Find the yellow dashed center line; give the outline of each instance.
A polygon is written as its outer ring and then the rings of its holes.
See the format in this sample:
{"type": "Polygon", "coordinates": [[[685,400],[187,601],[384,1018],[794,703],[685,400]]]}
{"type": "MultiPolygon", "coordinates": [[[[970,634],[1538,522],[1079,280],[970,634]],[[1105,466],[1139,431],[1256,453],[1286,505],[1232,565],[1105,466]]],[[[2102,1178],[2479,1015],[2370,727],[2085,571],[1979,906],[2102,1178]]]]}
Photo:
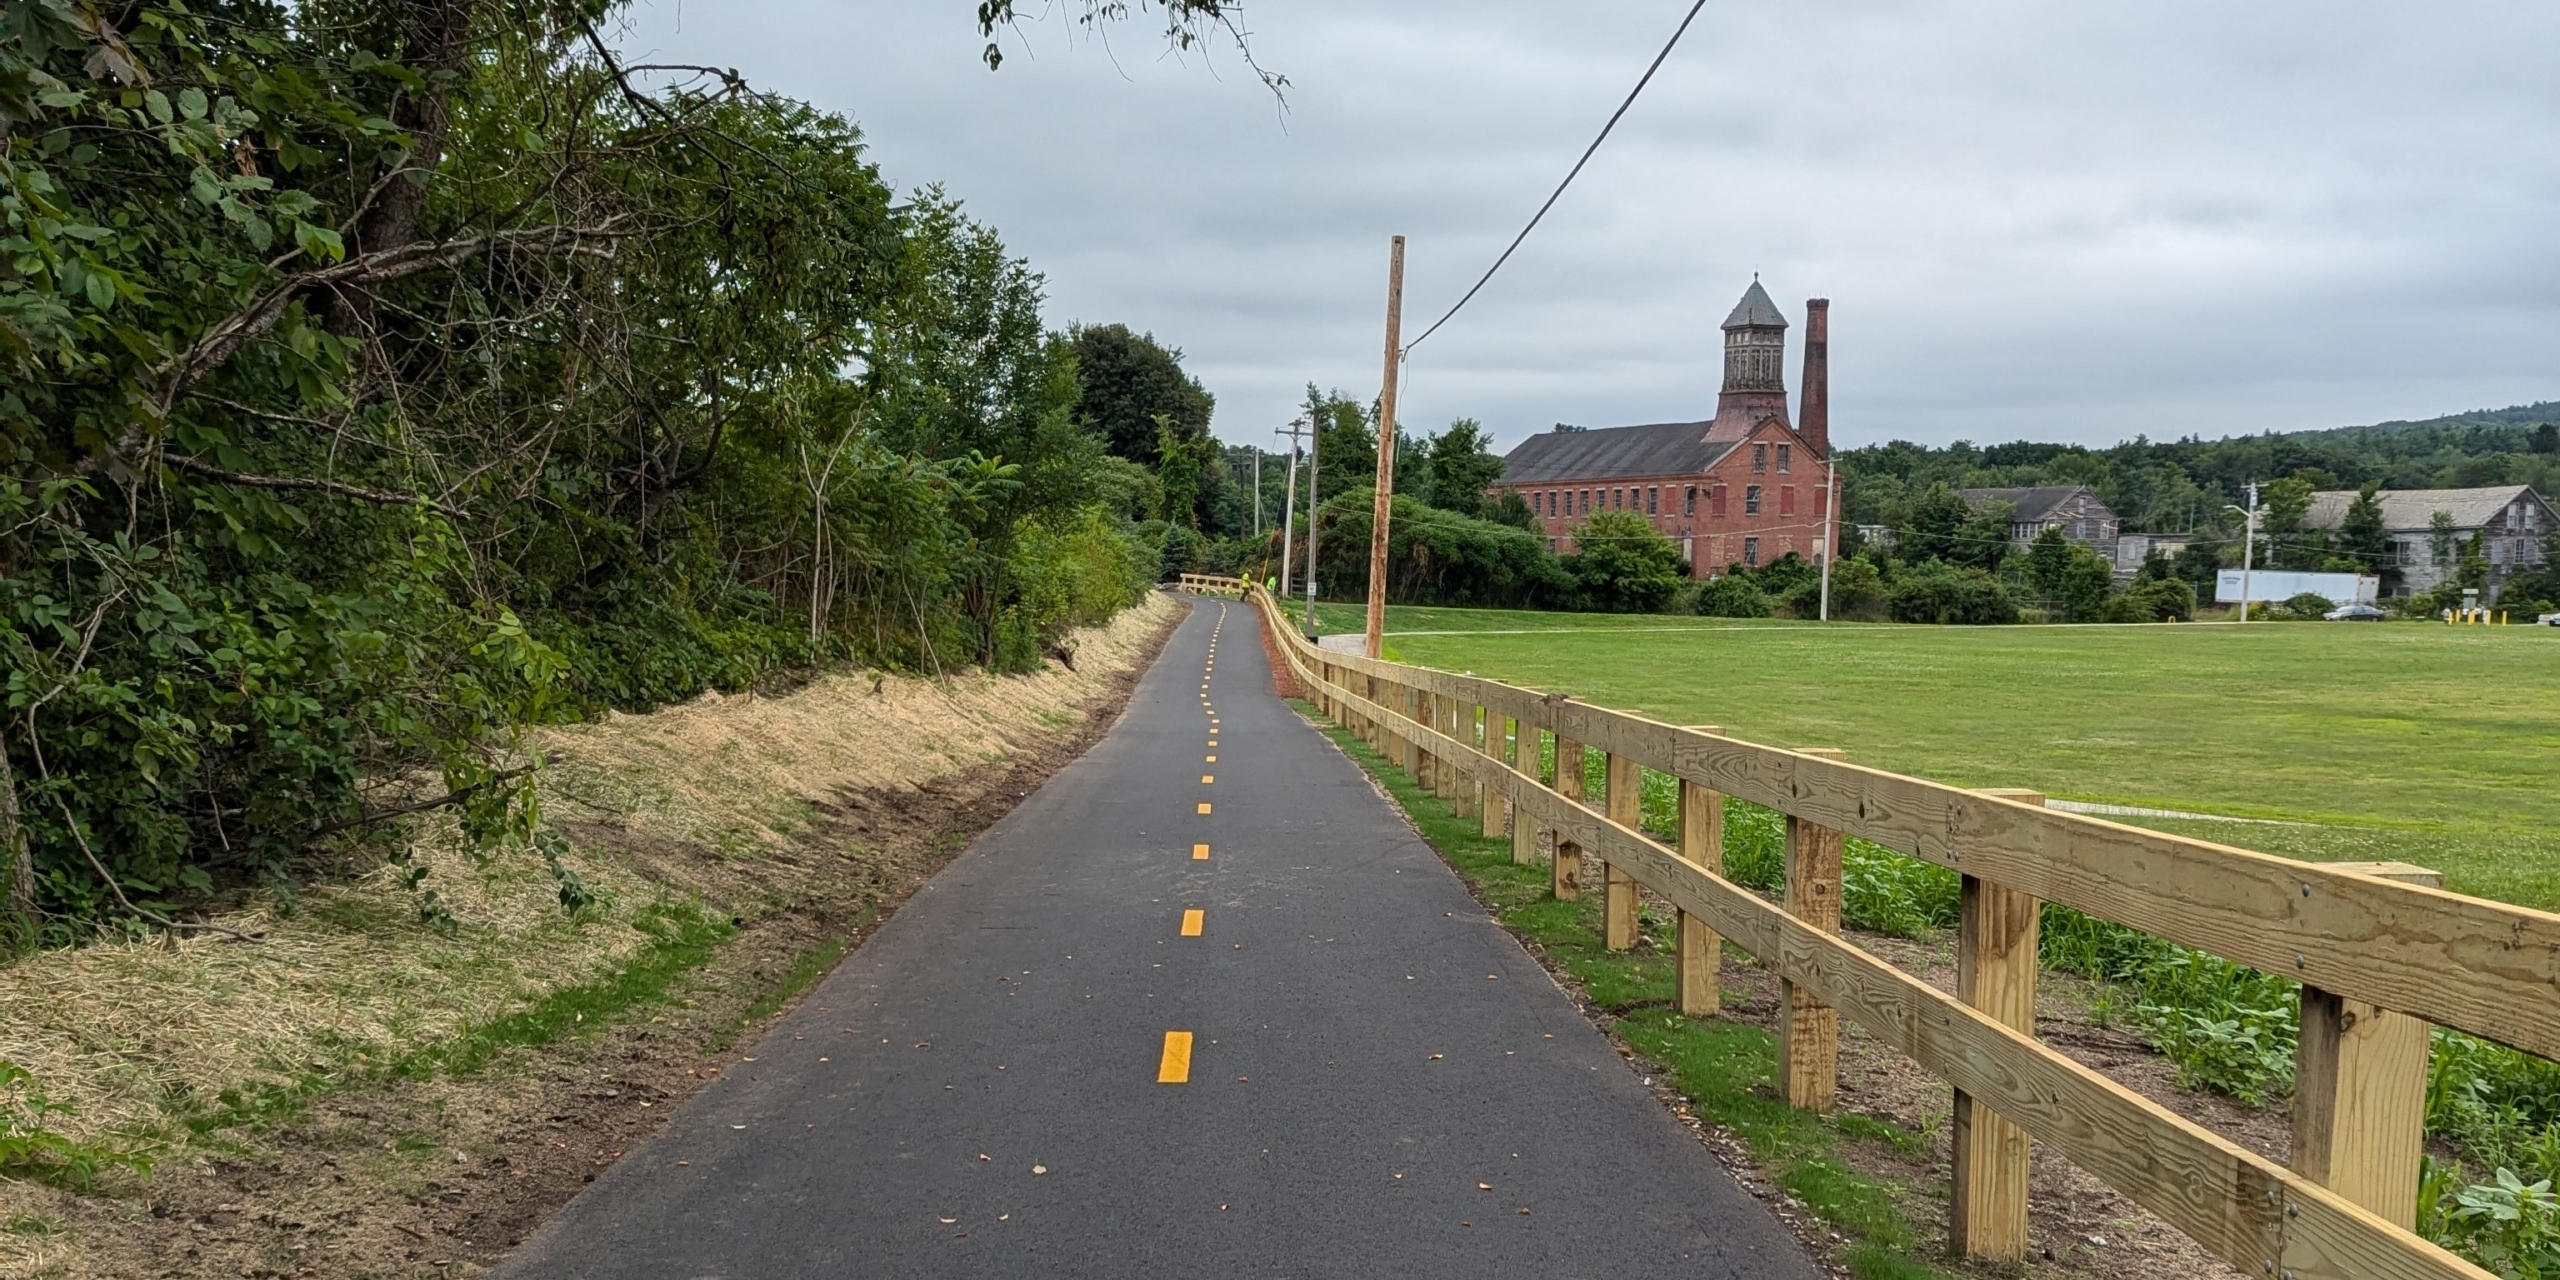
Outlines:
{"type": "Polygon", "coordinates": [[[1192,1031],[1166,1031],[1163,1043],[1157,1080],[1161,1084],[1182,1084],[1188,1081],[1193,1038],[1192,1031]]]}
{"type": "Polygon", "coordinates": [[[1210,856],[1210,845],[1206,843],[1195,843],[1192,849],[1192,860],[1208,860],[1210,856]]]}
{"type": "Polygon", "coordinates": [[[1201,815],[1209,815],[1212,811],[1212,805],[1208,802],[1200,802],[1197,806],[1197,813],[1201,815]]]}
{"type": "Polygon", "coordinates": [[[1204,757],[1204,763],[1215,763],[1217,760],[1217,755],[1211,754],[1204,757]]]}
{"type": "Polygon", "coordinates": [[[1181,937],[1202,937],[1205,921],[1205,909],[1192,908],[1184,911],[1181,926],[1181,937]]]}
{"type": "Polygon", "coordinates": [[[1202,785],[1209,785],[1214,783],[1214,775],[1210,774],[1204,774],[1200,776],[1202,785]]]}

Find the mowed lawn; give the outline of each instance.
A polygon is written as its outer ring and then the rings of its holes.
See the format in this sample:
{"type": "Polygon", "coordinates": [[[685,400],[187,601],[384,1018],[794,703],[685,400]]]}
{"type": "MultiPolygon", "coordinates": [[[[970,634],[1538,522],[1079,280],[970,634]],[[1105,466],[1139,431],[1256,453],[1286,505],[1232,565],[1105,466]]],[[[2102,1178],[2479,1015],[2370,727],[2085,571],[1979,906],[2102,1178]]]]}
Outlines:
{"type": "MultiPolygon", "coordinates": [[[[1795,623],[1398,607],[1389,611],[1388,642],[1405,661],[1490,676],[1679,724],[1716,723],[1733,735],[1776,746],[1842,746],[1854,761],[1965,786],[2029,786],[2063,798],[2311,824],[2283,826],[2141,818],[2117,819],[2271,852],[2316,859],[2397,859],[2436,867],[2454,889],[2560,911],[2560,629],[2303,623],[1979,628],[1795,623]]],[[[1358,606],[1319,606],[1326,632],[1360,628],[1358,606]]]]}

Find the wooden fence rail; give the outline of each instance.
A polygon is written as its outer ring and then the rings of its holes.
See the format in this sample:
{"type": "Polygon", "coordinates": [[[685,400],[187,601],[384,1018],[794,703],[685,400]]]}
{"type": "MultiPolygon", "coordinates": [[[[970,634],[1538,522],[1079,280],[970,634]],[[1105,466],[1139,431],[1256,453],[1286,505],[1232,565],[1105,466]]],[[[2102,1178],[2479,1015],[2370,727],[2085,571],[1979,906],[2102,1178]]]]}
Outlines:
{"type": "Polygon", "coordinates": [[[1242,592],[1245,583],[1240,577],[1183,573],[1178,576],[1177,585],[1179,589],[1213,594],[1236,595],[1242,592]]]}
{"type": "Polygon", "coordinates": [[[2015,1260],[2025,1251],[2025,1142],[2042,1140],[2251,1276],[2486,1278],[2489,1274],[2411,1233],[2430,1021],[2546,1057],[2560,1056],[2560,916],[2445,892],[2421,869],[2388,864],[2312,864],[2047,809],[2033,792],[1967,790],[1856,765],[1827,750],[1771,748],[1484,679],[1317,649],[1256,589],[1266,622],[1315,705],[1441,793],[1481,805],[1487,835],[1508,819],[1516,862],[1532,862],[1550,832],[1555,893],[1576,896],[1581,857],[1604,863],[1606,945],[1632,945],[1638,885],[1678,908],[1681,1010],[1713,1012],[1718,935],[1758,958],[1782,980],[1784,1084],[1791,1103],[1825,1110],[1831,1104],[1835,1017],[1845,1015],[1953,1085],[1960,1100],[1951,1240],[1969,1256],[2015,1260]],[[2256,1155],[2036,1041],[2032,1027],[2036,911],[2049,900],[2306,984],[2293,1167],[2256,1155]],[[1849,834],[1956,871],[1964,878],[1958,994],[1944,993],[1838,937],[1839,840],[1849,834]],[[1720,876],[1723,797],[1759,802],[1788,816],[1786,902],[1776,905],[1720,876]],[[1643,834],[1635,798],[1644,768],[1673,775],[1682,795],[1678,849],[1643,834]],[[1603,808],[1583,803],[1584,750],[1608,756],[1603,808]],[[1556,744],[1556,783],[1541,781],[1545,740],[1556,744]]]}

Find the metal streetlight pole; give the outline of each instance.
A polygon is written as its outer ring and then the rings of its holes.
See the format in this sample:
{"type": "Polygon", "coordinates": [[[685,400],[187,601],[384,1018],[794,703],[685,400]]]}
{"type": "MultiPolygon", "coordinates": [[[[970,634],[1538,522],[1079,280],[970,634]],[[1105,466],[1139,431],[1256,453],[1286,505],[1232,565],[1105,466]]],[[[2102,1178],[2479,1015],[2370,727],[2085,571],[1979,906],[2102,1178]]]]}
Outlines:
{"type": "Polygon", "coordinates": [[[1819,620],[1827,623],[1832,564],[1837,552],[1836,530],[1838,505],[1836,487],[1836,466],[1826,457],[1824,545],[1822,549],[1822,563],[1819,620]]]}

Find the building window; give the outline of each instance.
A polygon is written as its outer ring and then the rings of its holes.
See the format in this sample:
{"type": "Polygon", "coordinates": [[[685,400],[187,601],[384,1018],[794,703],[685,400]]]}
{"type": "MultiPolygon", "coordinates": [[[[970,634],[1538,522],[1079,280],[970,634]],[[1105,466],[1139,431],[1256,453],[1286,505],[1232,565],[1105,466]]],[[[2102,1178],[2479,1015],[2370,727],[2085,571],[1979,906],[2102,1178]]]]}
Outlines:
{"type": "Polygon", "coordinates": [[[1557,550],[1558,540],[1553,537],[1546,538],[1546,549],[1551,554],[1555,554],[1557,550]]]}
{"type": "Polygon", "coordinates": [[[1647,487],[1646,492],[1646,502],[1645,509],[1647,514],[1658,514],[1659,487],[1647,487]]]}
{"type": "Polygon", "coordinates": [[[1744,515],[1755,515],[1760,514],[1762,485],[1748,485],[1746,489],[1744,515]]]}
{"type": "Polygon", "coordinates": [[[1814,513],[1817,518],[1827,517],[1827,510],[1828,488],[1815,488],[1814,493],[1814,513]]]}
{"type": "Polygon", "coordinates": [[[1779,473],[1791,473],[1791,444],[1781,442],[1776,445],[1777,469],[1779,473]]]}
{"type": "Polygon", "coordinates": [[[1746,566],[1757,567],[1759,558],[1759,539],[1755,537],[1746,537],[1744,541],[1743,562],[1746,566]]]}
{"type": "Polygon", "coordinates": [[[1796,487],[1791,485],[1781,487],[1779,497],[1780,506],[1779,511],[1781,515],[1791,515],[1795,514],[1796,487]]]}
{"type": "Polygon", "coordinates": [[[1765,473],[1768,469],[1768,446],[1764,443],[1754,443],[1753,448],[1751,469],[1755,473],[1765,473]]]}
{"type": "Polygon", "coordinates": [[[1714,518],[1723,518],[1727,513],[1727,487],[1721,483],[1712,487],[1710,497],[1711,513],[1714,518]]]}
{"type": "Polygon", "coordinates": [[[1697,498],[1697,486],[1691,485],[1686,487],[1682,515],[1687,516],[1694,516],[1696,512],[1697,498]]]}
{"type": "Polygon", "coordinates": [[[1592,490],[1579,490],[1577,515],[1588,515],[1592,509],[1592,490]]]}

